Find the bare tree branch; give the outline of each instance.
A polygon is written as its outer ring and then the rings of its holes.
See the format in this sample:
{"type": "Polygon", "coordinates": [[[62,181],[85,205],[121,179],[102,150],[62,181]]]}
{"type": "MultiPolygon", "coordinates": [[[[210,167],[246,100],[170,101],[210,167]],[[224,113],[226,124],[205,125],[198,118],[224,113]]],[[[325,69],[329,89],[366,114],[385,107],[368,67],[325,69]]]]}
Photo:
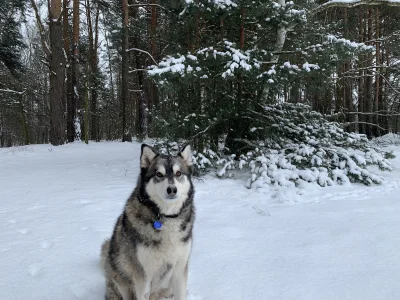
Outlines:
{"type": "Polygon", "coordinates": [[[142,4],[130,4],[127,6],[132,7],[139,7],[154,6],[158,7],[167,11],[171,11],[169,10],[165,7],[158,4],[144,3],[142,4]]]}
{"type": "Polygon", "coordinates": [[[131,49],[127,49],[126,52],[135,51],[141,52],[147,54],[157,66],[158,64],[151,54],[147,51],[141,49],[135,48],[129,48],[131,49]]]}
{"type": "Polygon", "coordinates": [[[353,121],[355,122],[351,122],[343,123],[343,127],[347,127],[353,124],[364,124],[377,127],[380,129],[385,131],[389,129],[385,128],[384,128],[376,124],[371,123],[367,122],[353,121]]]}
{"type": "Polygon", "coordinates": [[[0,89],[0,92],[9,93],[17,94],[22,95],[27,91],[25,90],[21,92],[16,91],[7,89],[0,89]]]}
{"type": "Polygon", "coordinates": [[[389,6],[399,6],[400,8],[400,2],[396,1],[388,0],[357,0],[350,2],[343,0],[345,1],[330,1],[319,6],[315,9],[311,11],[311,14],[314,15],[324,11],[330,8],[351,8],[361,6],[361,5],[372,6],[384,5],[385,4],[389,6]]]}
{"type": "Polygon", "coordinates": [[[199,132],[190,138],[189,140],[192,140],[198,136],[208,131],[214,124],[212,124],[210,125],[203,130],[199,132]]]}
{"type": "Polygon", "coordinates": [[[140,71],[144,71],[144,72],[148,70],[146,69],[133,69],[135,70],[130,70],[129,73],[140,72],[140,71]]]}
{"type": "Polygon", "coordinates": [[[396,113],[389,113],[389,112],[385,114],[381,113],[373,112],[345,112],[342,114],[352,115],[356,114],[361,115],[371,115],[387,117],[398,116],[400,116],[400,114],[396,113]]]}
{"type": "Polygon", "coordinates": [[[48,60],[49,60],[51,56],[51,52],[48,46],[44,29],[38,10],[37,6],[34,0],[32,0],[30,1],[35,14],[36,20],[38,28],[40,33],[42,48],[46,55],[48,60]]]}

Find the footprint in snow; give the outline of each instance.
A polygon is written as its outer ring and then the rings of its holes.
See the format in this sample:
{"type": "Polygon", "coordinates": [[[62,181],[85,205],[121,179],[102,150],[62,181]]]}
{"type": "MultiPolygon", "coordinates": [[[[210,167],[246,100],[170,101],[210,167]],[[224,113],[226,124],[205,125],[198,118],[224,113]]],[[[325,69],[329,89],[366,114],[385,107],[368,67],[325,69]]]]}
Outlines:
{"type": "Polygon", "coordinates": [[[35,263],[30,265],[28,270],[29,274],[33,277],[35,277],[39,275],[40,275],[41,271],[42,271],[42,267],[39,264],[35,263]]]}
{"type": "Polygon", "coordinates": [[[22,234],[25,235],[31,232],[29,228],[21,228],[23,229],[18,229],[17,231],[22,234]]]}
{"type": "Polygon", "coordinates": [[[42,241],[40,244],[41,248],[46,249],[50,249],[53,245],[54,244],[50,241],[42,241]]]}
{"type": "Polygon", "coordinates": [[[86,286],[82,284],[78,283],[70,286],[69,289],[74,296],[78,299],[87,299],[89,292],[86,286]]]}

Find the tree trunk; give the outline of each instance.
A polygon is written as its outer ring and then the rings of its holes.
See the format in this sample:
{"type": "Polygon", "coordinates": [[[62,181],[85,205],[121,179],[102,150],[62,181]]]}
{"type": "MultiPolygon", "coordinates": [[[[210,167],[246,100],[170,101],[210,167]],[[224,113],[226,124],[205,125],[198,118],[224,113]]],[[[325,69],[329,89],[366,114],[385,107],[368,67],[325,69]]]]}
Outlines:
{"type": "Polygon", "coordinates": [[[122,125],[122,140],[123,142],[127,141],[131,141],[131,137],[132,133],[130,131],[127,127],[126,108],[129,96],[129,81],[128,83],[129,77],[129,73],[128,64],[129,60],[128,57],[129,53],[127,51],[129,48],[129,27],[128,29],[129,21],[129,11],[128,0],[122,0],[122,7],[123,19],[122,34],[123,32],[122,41],[122,55],[121,53],[122,58],[121,87],[121,103],[122,125]]]}
{"type": "MultiPolygon", "coordinates": [[[[78,95],[77,88],[78,56],[79,30],[79,0],[73,0],[73,13],[72,36],[72,53],[70,53],[70,47],[68,44],[68,52],[69,67],[67,70],[67,138],[68,142],[74,142],[77,137],[76,136],[75,122],[76,116],[76,108],[78,95]]],[[[64,22],[64,34],[69,28],[68,22],[64,22]]],[[[66,14],[64,7],[64,18],[66,14]]]]}
{"type": "MultiPolygon", "coordinates": [[[[268,66],[272,66],[272,65],[277,63],[279,59],[279,54],[276,52],[280,52],[283,48],[286,40],[287,32],[289,28],[285,27],[285,23],[284,25],[283,23],[278,25],[278,27],[276,35],[277,36],[274,48],[274,53],[270,61],[271,64],[268,64],[268,66]]],[[[267,83],[264,85],[263,94],[264,101],[265,103],[268,99],[269,94],[270,90],[270,85],[271,84],[267,83]]],[[[278,4],[283,7],[286,6],[286,0],[277,0],[278,4]]]]}
{"type": "Polygon", "coordinates": [[[157,8],[156,3],[157,5],[157,0],[151,0],[151,5],[152,3],[151,10],[151,24],[150,29],[151,49],[151,54],[153,57],[153,58],[157,60],[156,55],[157,57],[157,44],[156,40],[157,28],[157,8]]]}
{"type": "Polygon", "coordinates": [[[70,30],[68,17],[69,11],[69,0],[63,0],[63,23],[64,45],[64,49],[67,60],[66,77],[65,87],[66,91],[67,105],[67,142],[72,143],[74,140],[75,133],[74,120],[74,113],[75,112],[71,111],[72,107],[72,100],[74,91],[72,83],[72,74],[73,70],[71,67],[71,63],[70,40],[70,33],[69,35],[70,30]]]}
{"type": "Polygon", "coordinates": [[[79,100],[78,85],[79,67],[78,69],[79,63],[79,36],[80,18],[79,20],[80,12],[80,4],[79,0],[73,0],[73,33],[72,48],[71,71],[72,74],[71,79],[71,84],[73,88],[72,96],[71,100],[70,107],[71,120],[73,120],[73,130],[71,127],[71,136],[73,135],[74,139],[80,139],[81,137],[77,137],[76,134],[75,125],[77,106],[79,100]]]}
{"type": "Polygon", "coordinates": [[[26,145],[30,144],[29,132],[29,128],[28,123],[26,118],[26,114],[25,109],[23,104],[23,100],[24,94],[21,94],[21,98],[18,102],[20,111],[21,121],[22,129],[24,140],[24,145],[26,145]]]}
{"type": "MultiPolygon", "coordinates": [[[[382,69],[376,68],[375,87],[374,112],[375,110],[374,122],[376,125],[380,125],[378,111],[379,113],[380,108],[379,107],[379,100],[381,96],[380,93],[381,89],[380,84],[381,83],[380,70],[382,69]]],[[[376,40],[380,39],[380,28],[379,24],[380,22],[379,9],[377,6],[376,10],[375,23],[375,36],[376,40]]],[[[376,59],[375,57],[376,62],[375,62],[377,66],[381,66],[380,40],[376,42],[376,59]]],[[[378,126],[376,126],[374,132],[375,132],[375,136],[380,136],[381,134],[380,130],[378,126]]]]}
{"type": "MultiPolygon", "coordinates": [[[[89,142],[89,78],[90,77],[86,76],[85,81],[85,86],[84,93],[85,101],[84,121],[84,131],[85,143],[88,144],[89,142]]],[[[86,72],[84,73],[88,74],[89,71],[88,62],[86,62],[86,68],[85,66],[86,72]]]]}
{"type": "MultiPolygon", "coordinates": [[[[350,72],[351,66],[351,59],[349,59],[344,62],[343,70],[346,75],[343,79],[343,104],[345,111],[345,122],[353,123],[353,114],[348,114],[353,112],[353,99],[352,94],[353,86],[352,79],[348,75],[349,70],[350,72]]],[[[344,20],[345,32],[344,36],[346,39],[350,39],[349,29],[348,22],[349,21],[348,14],[348,9],[344,7],[344,20]]],[[[350,125],[349,128],[350,131],[355,131],[354,125],[350,125]]]]}
{"type": "Polygon", "coordinates": [[[66,129],[65,114],[65,94],[64,90],[65,72],[65,64],[63,38],[63,28],[61,22],[61,9],[62,7],[61,0],[51,0],[49,15],[49,29],[51,53],[50,70],[50,89],[49,93],[50,103],[50,141],[52,145],[61,145],[65,143],[65,133],[66,129]]]}
{"type": "Polygon", "coordinates": [[[92,23],[90,2],[87,0],[86,7],[87,5],[87,20],[88,24],[89,44],[90,75],[90,93],[91,97],[90,104],[91,120],[90,118],[91,127],[91,140],[99,141],[98,123],[97,104],[98,93],[97,88],[97,75],[98,71],[97,60],[98,62],[97,55],[98,33],[99,8],[97,5],[95,20],[94,29],[92,23]]]}
{"type": "MultiPolygon", "coordinates": [[[[365,118],[369,124],[366,125],[366,134],[370,139],[373,135],[373,129],[371,125],[373,122],[373,115],[371,114],[373,111],[373,82],[372,78],[373,74],[369,71],[366,71],[366,76],[365,80],[366,88],[365,98],[366,102],[365,111],[369,113],[365,118]]],[[[368,8],[367,14],[368,18],[366,36],[367,40],[370,41],[372,40],[373,29],[372,26],[373,22],[372,21],[372,10],[368,8]]],[[[372,54],[367,54],[366,65],[371,66],[373,62],[372,54]]]]}
{"type": "MultiPolygon", "coordinates": [[[[358,66],[359,70],[358,91],[358,112],[360,112],[356,115],[358,123],[358,129],[357,127],[359,133],[365,133],[365,127],[364,120],[364,116],[361,114],[365,111],[364,104],[364,99],[365,95],[364,90],[365,86],[364,77],[364,71],[362,70],[363,66],[362,62],[363,60],[363,56],[359,54],[358,62],[359,62],[358,66]]],[[[362,8],[359,8],[359,41],[361,44],[364,40],[364,21],[363,23],[364,16],[364,12],[362,8]]]]}
{"type": "MultiPolygon", "coordinates": [[[[150,44],[151,54],[153,58],[157,61],[158,60],[157,49],[157,25],[158,21],[157,14],[157,0],[151,0],[151,13],[150,36],[150,44]]],[[[153,81],[149,79],[148,89],[149,93],[148,94],[148,108],[150,112],[152,111],[157,102],[157,88],[153,81]]],[[[147,122],[148,121],[147,127],[151,128],[152,119],[152,115],[148,114],[147,122]]]]}

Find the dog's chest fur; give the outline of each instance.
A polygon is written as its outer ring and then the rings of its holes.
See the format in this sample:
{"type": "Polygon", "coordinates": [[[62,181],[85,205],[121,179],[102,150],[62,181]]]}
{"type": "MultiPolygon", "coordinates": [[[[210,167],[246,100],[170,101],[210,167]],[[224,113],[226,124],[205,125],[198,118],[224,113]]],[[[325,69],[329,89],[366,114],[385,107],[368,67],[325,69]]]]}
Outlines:
{"type": "Polygon", "coordinates": [[[147,278],[152,278],[152,285],[158,286],[163,285],[163,282],[167,283],[173,272],[175,266],[179,260],[183,260],[187,261],[190,254],[192,241],[191,239],[185,242],[181,241],[185,237],[185,232],[180,231],[181,227],[179,220],[167,220],[163,225],[161,230],[155,232],[155,238],[161,240],[157,247],[150,247],[139,244],[137,248],[137,258],[141,265],[145,266],[144,271],[147,278]]]}
{"type": "Polygon", "coordinates": [[[190,254],[192,243],[191,237],[194,218],[194,211],[191,203],[185,207],[177,218],[171,218],[163,217],[161,221],[162,225],[161,229],[156,229],[152,226],[155,219],[154,213],[138,201],[134,201],[132,206],[128,205],[126,211],[129,221],[139,237],[138,242],[134,250],[138,262],[143,268],[146,278],[151,279],[153,289],[167,285],[178,261],[182,260],[187,261],[190,254]]]}

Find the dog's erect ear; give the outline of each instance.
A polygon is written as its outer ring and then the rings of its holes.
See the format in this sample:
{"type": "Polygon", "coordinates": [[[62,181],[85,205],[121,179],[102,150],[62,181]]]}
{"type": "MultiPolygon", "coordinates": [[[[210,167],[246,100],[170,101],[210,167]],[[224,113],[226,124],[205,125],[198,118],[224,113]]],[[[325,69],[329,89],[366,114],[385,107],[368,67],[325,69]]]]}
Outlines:
{"type": "Polygon", "coordinates": [[[140,163],[141,168],[148,168],[153,160],[158,155],[153,148],[145,144],[142,144],[141,148],[141,152],[140,163]]]}
{"type": "Polygon", "coordinates": [[[185,145],[183,149],[180,151],[179,156],[181,156],[185,162],[186,162],[188,166],[191,166],[192,164],[192,154],[191,147],[188,143],[187,145],[185,145]]]}

